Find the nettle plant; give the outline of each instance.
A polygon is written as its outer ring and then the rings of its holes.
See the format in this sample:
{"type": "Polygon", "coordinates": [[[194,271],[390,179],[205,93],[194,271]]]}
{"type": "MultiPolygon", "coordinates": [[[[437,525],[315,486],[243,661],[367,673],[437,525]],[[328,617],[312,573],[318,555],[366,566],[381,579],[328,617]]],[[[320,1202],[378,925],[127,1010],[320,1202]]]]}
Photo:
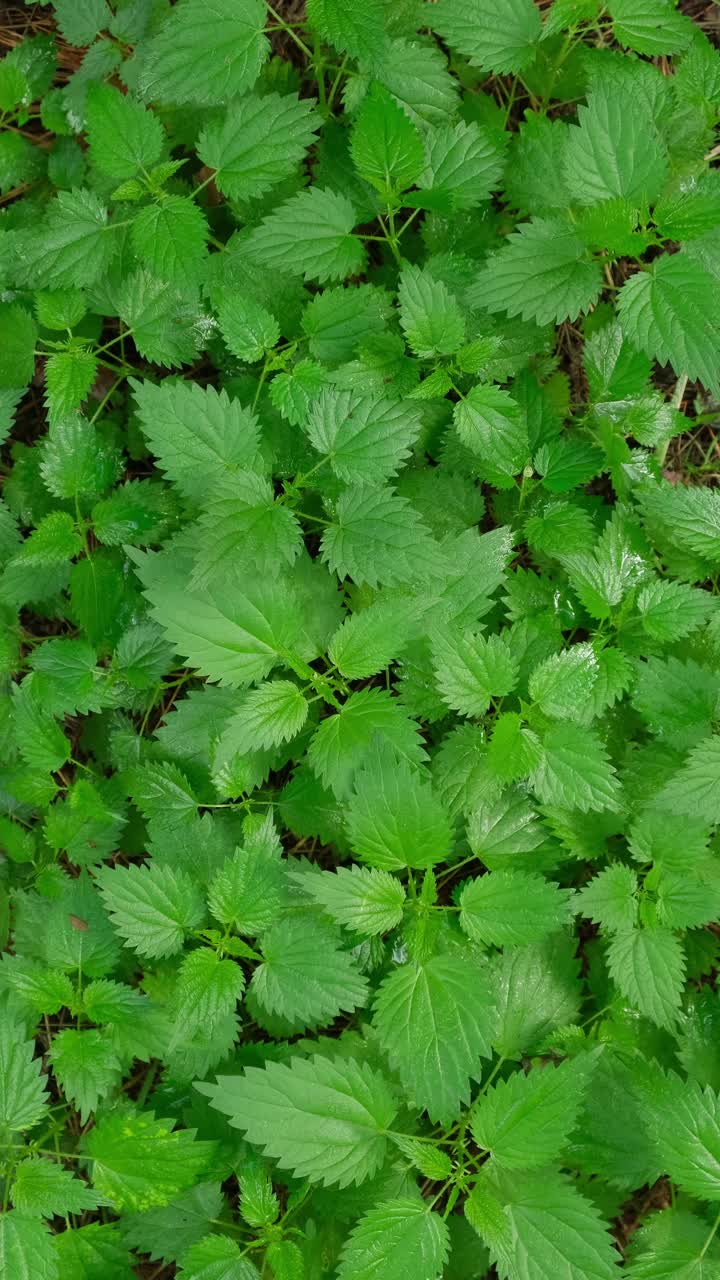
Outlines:
{"type": "Polygon", "coordinates": [[[720,491],[663,471],[670,441],[712,419],[720,384],[720,178],[712,163],[720,99],[720,57],[700,28],[668,0],[438,0],[315,0],[283,14],[260,0],[57,0],[1,63],[0,383],[5,472],[0,518],[2,643],[0,1151],[5,1210],[0,1219],[0,1272],[10,1280],[111,1280],[176,1274],[186,1280],[474,1280],[605,1280],[621,1266],[631,1280],[715,1280],[720,1274],[720,1006],[717,998],[720,786],[720,491]]]}

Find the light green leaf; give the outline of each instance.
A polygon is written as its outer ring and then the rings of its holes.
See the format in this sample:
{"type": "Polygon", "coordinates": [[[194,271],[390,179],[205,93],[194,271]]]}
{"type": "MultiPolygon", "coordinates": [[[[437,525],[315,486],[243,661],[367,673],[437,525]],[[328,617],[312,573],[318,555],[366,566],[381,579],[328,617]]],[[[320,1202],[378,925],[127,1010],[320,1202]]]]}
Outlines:
{"type": "Polygon", "coordinates": [[[310,919],[296,918],[277,922],[264,936],[262,942],[263,963],[254,970],[250,990],[262,1008],[272,1015],[277,1015],[305,1027],[323,1025],[332,1021],[341,1011],[348,1012],[366,1003],[368,991],[366,979],[361,976],[349,953],[342,951],[334,942],[332,932],[322,925],[314,924],[310,919]]]}
{"type": "Polygon", "coordinates": [[[186,382],[172,384],[167,381],[158,386],[148,382],[132,381],[132,386],[141,424],[150,448],[157,457],[160,467],[186,497],[199,501],[207,497],[209,485],[243,468],[256,468],[258,461],[259,436],[257,418],[236,400],[231,400],[225,391],[186,382]]]}
{"type": "Polygon", "coordinates": [[[451,47],[468,58],[473,65],[500,74],[521,72],[533,58],[535,44],[540,39],[542,30],[540,14],[532,0],[478,0],[471,8],[462,0],[441,0],[432,16],[432,27],[451,47]]]}
{"type": "Polygon", "coordinates": [[[716,735],[700,742],[690,753],[685,763],[674,775],[660,793],[660,802],[676,813],[699,819],[715,825],[720,819],[720,736],[716,735]]]}
{"type": "Polygon", "coordinates": [[[0,303],[0,389],[21,387],[30,382],[35,370],[35,348],[37,344],[37,328],[30,312],[18,304],[4,301],[0,303]]]}
{"type": "Polygon", "coordinates": [[[403,870],[406,866],[423,870],[447,859],[451,844],[452,830],[448,815],[427,778],[417,770],[410,767],[410,760],[393,761],[392,749],[367,754],[360,770],[355,773],[354,788],[346,813],[348,835],[354,854],[372,867],[387,871],[403,870]]]}
{"type": "Polygon", "coordinates": [[[512,477],[520,471],[528,460],[529,446],[525,416],[519,404],[505,389],[491,384],[478,384],[472,388],[466,397],[458,402],[454,409],[454,422],[460,440],[477,456],[480,473],[491,483],[503,488],[510,487],[512,477]]]}
{"type": "Polygon", "coordinates": [[[293,270],[305,278],[323,283],[360,273],[366,258],[361,240],[352,234],[358,219],[355,209],[345,196],[326,188],[313,187],[295,195],[266,217],[252,233],[248,242],[248,249],[254,259],[268,268],[293,270]]]}
{"type": "Polygon", "coordinates": [[[198,154],[203,163],[217,171],[214,179],[218,189],[233,200],[246,201],[258,198],[292,173],[315,138],[318,120],[311,100],[298,98],[296,94],[265,94],[261,96],[250,93],[233,103],[221,120],[213,120],[206,125],[198,141],[198,154]]]}
{"type": "Polygon", "coordinates": [[[12,1192],[12,1200],[16,1209],[29,1216],[51,1218],[57,1215],[80,1214],[87,1210],[96,1209],[103,1200],[82,1181],[60,1165],[47,1158],[37,1156],[21,1160],[15,1171],[12,1192]]]}
{"type": "Polygon", "coordinates": [[[660,1026],[672,1028],[678,1019],[684,983],[685,963],[682,942],[670,930],[656,929],[632,929],[619,931],[608,944],[607,958],[610,975],[621,992],[639,1012],[660,1026]]]}
{"type": "Polygon", "coordinates": [[[514,946],[535,943],[569,923],[571,916],[570,891],[561,889],[538,874],[517,870],[497,870],[476,878],[463,886],[460,897],[460,923],[469,937],[487,944],[498,946],[514,946]]]}
{"type": "Polygon", "coordinates": [[[94,283],[105,271],[115,251],[117,236],[107,218],[107,210],[94,193],[83,188],[68,192],[60,191],[52,202],[45,220],[37,229],[31,245],[29,266],[31,281],[42,289],[76,288],[94,283]]]}
{"type": "Polygon", "coordinates": [[[206,243],[209,232],[204,214],[190,198],[177,195],[165,195],[161,202],[148,205],[134,218],[131,228],[131,240],[135,254],[150,272],[164,282],[180,285],[196,282],[202,271],[206,250],[206,243]]]}
{"type": "Polygon", "coordinates": [[[336,872],[327,871],[303,881],[303,886],[310,895],[335,921],[363,937],[370,937],[390,931],[398,924],[402,917],[405,894],[404,886],[385,870],[354,866],[349,868],[338,867],[336,872]]]}
{"type": "Polygon", "coordinates": [[[565,152],[565,180],[574,201],[585,206],[618,197],[643,205],[653,202],[663,186],[667,170],[666,152],[648,112],[641,110],[635,96],[619,94],[615,86],[596,86],[588,96],[587,104],[578,108],[579,127],[571,127],[565,152]]]}
{"type": "Polygon", "coordinates": [[[368,1180],[382,1167],[388,1149],[386,1134],[397,1113],[397,1103],[384,1078],[376,1070],[354,1061],[316,1056],[309,1058],[292,1057],[287,1065],[268,1061],[264,1069],[247,1068],[243,1076],[219,1077],[217,1085],[203,1085],[200,1090],[208,1096],[213,1107],[229,1116],[232,1127],[242,1129],[251,1143],[259,1146],[283,1168],[292,1170],[298,1177],[329,1186],[334,1184],[343,1187],[368,1180]]]}
{"type": "Polygon", "coordinates": [[[490,969],[477,960],[471,951],[457,948],[444,955],[437,955],[422,962],[410,961],[399,967],[382,983],[376,999],[373,1022],[392,1067],[398,1074],[414,1105],[427,1111],[433,1121],[448,1125],[469,1100],[471,1079],[480,1079],[483,1058],[489,1057],[494,1024],[494,998],[490,969]]]}
{"type": "Polygon", "coordinates": [[[581,915],[586,916],[612,932],[624,932],[633,929],[637,921],[638,905],[636,896],[638,885],[637,876],[633,869],[617,862],[604,869],[590,880],[588,884],[580,890],[576,904],[581,915]]]}
{"type": "Polygon", "coordinates": [[[435,199],[445,200],[452,211],[466,210],[489,199],[493,190],[498,186],[504,167],[504,157],[489,133],[478,124],[461,121],[456,124],[437,127],[426,140],[426,166],[418,182],[435,199]]]}
{"type": "Polygon", "coordinates": [[[360,175],[382,193],[405,190],[416,184],[425,164],[425,154],[422,138],[418,130],[392,96],[382,85],[374,83],[362,103],[352,131],[351,150],[353,161],[360,175]]]}
{"type": "Polygon", "coordinates": [[[408,343],[416,355],[422,358],[432,358],[454,353],[461,347],[465,339],[465,326],[462,312],[457,302],[442,281],[436,280],[428,270],[409,264],[402,269],[399,282],[398,295],[400,310],[400,321],[408,343]]]}
{"type": "Polygon", "coordinates": [[[61,1280],[58,1258],[54,1239],[46,1225],[36,1217],[25,1214],[18,1209],[2,1213],[0,1217],[0,1275],[11,1280],[61,1280]]]}
{"type": "Polygon", "coordinates": [[[609,762],[602,743],[589,729],[566,723],[551,728],[544,734],[541,757],[530,778],[530,784],[541,803],[557,807],[589,811],[616,810],[619,806],[619,787],[614,768],[609,762]]]}
{"type": "Polygon", "coordinates": [[[421,430],[421,416],[416,408],[403,402],[386,400],[378,396],[328,389],[320,392],[310,408],[305,428],[315,448],[328,459],[329,465],[338,477],[348,483],[380,484],[397,472],[410,453],[410,449],[421,430]]]}
{"type": "Polygon", "coordinates": [[[657,1140],[663,1162],[673,1180],[691,1195],[703,1200],[720,1201],[720,1100],[716,1092],[709,1088],[703,1089],[694,1081],[682,1081],[674,1075],[671,1079],[671,1091],[663,1111],[663,1121],[657,1125],[657,1140]]]}
{"type": "Polygon", "coordinates": [[[58,1033],[53,1039],[50,1054],[56,1079],[67,1099],[75,1105],[80,1115],[81,1123],[85,1124],[97,1107],[100,1100],[106,1098],[121,1081],[122,1071],[121,1064],[114,1051],[112,1042],[104,1032],[92,1029],[82,1030],[67,1028],[58,1033]]]}
{"type": "Polygon", "coordinates": [[[151,170],[160,158],[164,139],[162,125],[158,116],[147,110],[130,96],[109,85],[93,83],[89,86],[86,102],[86,129],[91,159],[99,171],[118,181],[133,178],[138,172],[151,170]]]}
{"type": "Polygon", "coordinates": [[[77,348],[64,352],[56,353],[50,356],[45,366],[46,396],[49,423],[55,423],[78,409],[84,401],[95,381],[97,370],[97,360],[91,352],[77,348]]]}
{"type": "Polygon", "coordinates": [[[403,1280],[411,1274],[414,1280],[436,1280],[443,1270],[449,1252],[449,1237],[447,1225],[421,1198],[390,1200],[367,1211],[353,1229],[343,1249],[337,1275],[339,1280],[396,1280],[403,1280]]]}
{"type": "Polygon", "coordinates": [[[199,1180],[207,1171],[215,1150],[215,1143],[196,1139],[192,1130],[172,1130],[173,1122],[155,1118],[153,1113],[119,1109],[106,1116],[90,1131],[85,1141],[85,1151],[91,1162],[93,1184],[99,1193],[107,1197],[117,1210],[140,1211],[167,1204],[199,1180]]]}
{"type": "Polygon", "coordinates": [[[21,1031],[5,1014],[0,1032],[0,1132],[6,1135],[21,1132],[32,1127],[43,1117],[47,1103],[44,1081],[40,1074],[41,1060],[33,1057],[34,1046],[32,1042],[26,1042],[21,1031]]]}
{"type": "Polygon", "coordinates": [[[181,949],[185,933],[199,924],[203,919],[204,903],[200,888],[185,872],[153,862],[144,866],[133,864],[126,867],[103,867],[97,874],[96,879],[112,922],[126,942],[142,955],[150,957],[161,957],[174,954],[181,949]]]}
{"type": "Polygon", "coordinates": [[[678,11],[669,0],[609,0],[607,7],[613,22],[613,33],[618,42],[639,53],[651,56],[667,55],[685,51],[691,43],[696,29],[689,15],[678,11]]]}
{"type": "Polygon", "coordinates": [[[184,0],[169,12],[160,30],[147,44],[140,80],[141,93],[146,99],[181,104],[216,105],[240,96],[253,85],[269,53],[269,43],[263,32],[266,21],[266,7],[263,0],[184,0]]]}
{"type": "Polygon", "coordinates": [[[484,1093],[472,1108],[470,1125],[473,1136],[479,1147],[491,1153],[495,1162],[506,1169],[524,1170],[543,1167],[556,1161],[561,1154],[576,1124],[585,1091],[591,1079],[587,1064],[581,1058],[565,1062],[557,1067],[537,1067],[528,1074],[516,1072],[484,1093]]]}
{"type": "Polygon", "coordinates": [[[309,23],[324,39],[338,50],[363,61],[372,61],[382,47],[385,36],[385,10],[381,0],[307,0],[307,15],[309,23]]]}
{"type": "Polygon", "coordinates": [[[394,586],[416,581],[426,575],[436,547],[429,532],[411,503],[387,487],[358,485],[343,492],[336,505],[333,522],[322,536],[322,558],[339,577],[352,577],[357,584],[394,586]]]}
{"type": "Polygon", "coordinates": [[[280,336],[280,328],[275,318],[267,309],[250,297],[242,297],[236,294],[228,294],[221,303],[218,314],[218,320],[223,337],[230,351],[241,360],[251,364],[261,360],[264,354],[276,345],[280,336]]]}
{"type": "Polygon", "coordinates": [[[245,986],[243,971],[233,960],[220,958],[216,952],[206,947],[201,947],[187,954],[181,963],[172,1000],[172,1011],[175,1030],[169,1045],[169,1051],[186,1039],[192,1039],[199,1030],[211,1035],[217,1023],[234,1012],[245,986]]]}
{"type": "Polygon", "coordinates": [[[480,717],[487,711],[492,697],[508,695],[515,686],[519,670],[505,639],[499,635],[484,636],[457,628],[435,634],[432,644],[435,676],[441,696],[448,706],[464,715],[480,717]]]}
{"type": "Polygon", "coordinates": [[[602,268],[567,224],[557,219],[535,218],[519,226],[502,247],[491,255],[471,291],[471,298],[491,312],[503,312],[542,324],[576,318],[596,301],[602,288],[602,268]]]}
{"type": "Polygon", "coordinates": [[[662,364],[670,363],[678,375],[687,374],[691,380],[699,379],[715,394],[720,393],[720,328],[712,302],[716,282],[700,262],[681,252],[677,254],[662,254],[648,269],[631,276],[618,295],[618,311],[623,330],[629,340],[648,356],[662,364]]]}

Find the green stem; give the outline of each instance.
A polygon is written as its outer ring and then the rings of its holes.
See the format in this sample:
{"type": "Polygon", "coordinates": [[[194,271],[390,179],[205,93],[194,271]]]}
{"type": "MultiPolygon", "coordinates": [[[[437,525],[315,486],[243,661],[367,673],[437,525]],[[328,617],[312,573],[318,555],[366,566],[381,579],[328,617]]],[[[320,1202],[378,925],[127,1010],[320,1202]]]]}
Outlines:
{"type": "MultiPolygon", "coordinates": [[[[671,406],[674,410],[679,411],[687,387],[688,379],[688,374],[683,374],[678,377],[670,403],[671,406]]],[[[668,440],[657,446],[656,455],[658,466],[662,469],[665,463],[670,441],[668,440]]]]}
{"type": "Polygon", "coordinates": [[[715,1236],[720,1225],[720,1210],[716,1217],[708,1236],[703,1245],[699,1258],[702,1259],[705,1255],[711,1244],[715,1236]]]}
{"type": "Polygon", "coordinates": [[[272,5],[268,3],[267,8],[268,12],[281,29],[293,40],[296,45],[304,54],[311,63],[313,60],[313,53],[305,43],[296,33],[289,24],[284,21],[280,14],[276,11],[272,5]]]}

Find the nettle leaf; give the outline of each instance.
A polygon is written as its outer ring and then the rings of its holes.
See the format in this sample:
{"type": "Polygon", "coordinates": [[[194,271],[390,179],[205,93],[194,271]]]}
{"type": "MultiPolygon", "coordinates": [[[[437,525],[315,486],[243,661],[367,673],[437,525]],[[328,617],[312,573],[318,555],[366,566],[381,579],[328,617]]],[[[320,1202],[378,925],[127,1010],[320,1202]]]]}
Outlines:
{"type": "Polygon", "coordinates": [[[389,92],[381,84],[374,84],[362,102],[352,133],[351,150],[353,161],[360,175],[381,192],[401,191],[416,184],[425,165],[425,153],[421,134],[389,92]]]}
{"type": "Polygon", "coordinates": [[[671,364],[676,372],[700,380],[714,393],[720,392],[720,367],[717,356],[717,327],[712,307],[708,305],[713,287],[713,280],[699,261],[681,253],[674,255],[661,255],[648,269],[631,277],[618,294],[618,311],[624,333],[633,344],[652,359],[671,364]]]}
{"type": "Polygon", "coordinates": [[[401,1280],[410,1270],[417,1280],[434,1280],[442,1273],[449,1251],[449,1235],[446,1222],[420,1199],[398,1199],[389,1201],[369,1210],[357,1223],[343,1249],[338,1272],[338,1280],[373,1280],[378,1274],[378,1253],[382,1253],[383,1275],[389,1280],[401,1280]]]}
{"type": "Polygon", "coordinates": [[[409,345],[415,354],[423,359],[452,354],[462,346],[465,338],[465,323],[460,306],[442,281],[435,280],[429,272],[409,264],[403,268],[399,281],[398,298],[400,309],[400,321],[409,345]]]}
{"type": "Polygon", "coordinates": [[[217,1085],[203,1085],[200,1090],[209,1097],[212,1106],[230,1117],[231,1126],[242,1129],[250,1142],[263,1148],[265,1154],[278,1161],[279,1166],[314,1182],[343,1187],[368,1180],[382,1167],[387,1151],[386,1133],[397,1114],[397,1103],[384,1078],[376,1070],[353,1061],[316,1056],[308,1059],[292,1057],[287,1065],[269,1062],[263,1070],[248,1067],[243,1076],[219,1077],[217,1085]]]}
{"type": "Polygon", "coordinates": [[[242,969],[232,960],[219,958],[217,953],[207,948],[199,948],[185,956],[181,964],[173,998],[173,1011],[176,1029],[170,1044],[171,1049],[184,1038],[191,1038],[202,1028],[211,1033],[217,1023],[229,1014],[233,1013],[244,989],[245,981],[242,969]]]}
{"type": "Polygon", "coordinates": [[[404,886],[385,870],[354,866],[349,868],[339,867],[336,873],[324,872],[303,883],[311,897],[338,923],[345,926],[349,931],[368,937],[387,932],[396,926],[402,917],[405,895],[404,886]]]}
{"type": "Polygon", "coordinates": [[[491,872],[466,883],[460,894],[460,923],[470,938],[487,944],[516,946],[540,941],[569,922],[571,914],[571,893],[533,873],[516,870],[491,872]]]}
{"type": "Polygon", "coordinates": [[[214,1143],[197,1139],[192,1130],[173,1130],[173,1122],[155,1118],[154,1113],[120,1109],[107,1115],[91,1130],[85,1141],[85,1152],[90,1161],[93,1186],[118,1210],[140,1211],[167,1204],[182,1192],[198,1181],[209,1168],[215,1149],[214,1143]]]}
{"type": "Polygon", "coordinates": [[[222,103],[252,87],[269,53],[269,42],[263,33],[266,17],[266,5],[259,0],[211,0],[209,8],[203,0],[185,0],[168,15],[160,30],[147,45],[140,81],[141,94],[148,100],[158,99],[164,102],[211,104],[222,103]]]}
{"type": "Polygon", "coordinates": [[[499,0],[499,4],[483,0],[471,10],[460,0],[442,0],[432,18],[434,28],[452,48],[466,56],[472,64],[496,73],[520,73],[534,57],[534,46],[541,36],[541,21],[539,12],[531,0],[499,0]]]}
{"type": "Polygon", "coordinates": [[[206,220],[201,210],[191,199],[170,194],[159,203],[146,206],[133,220],[131,228],[132,246],[138,258],[154,276],[161,280],[184,285],[198,278],[202,270],[208,232],[206,220]]]}
{"type": "Polygon", "coordinates": [[[488,1246],[501,1274],[534,1276],[539,1280],[552,1280],[561,1265],[570,1280],[591,1276],[596,1280],[612,1280],[616,1273],[617,1255],[608,1232],[595,1205],[585,1198],[564,1175],[550,1171],[504,1174],[498,1170],[480,1178],[466,1204],[466,1215],[488,1246]]]}
{"type": "Polygon", "coordinates": [[[353,229],[358,220],[354,207],[346,197],[327,188],[313,187],[294,196],[265,218],[253,232],[248,243],[248,250],[258,262],[268,268],[293,270],[308,279],[323,283],[359,273],[364,264],[365,256],[362,240],[353,236],[353,229]]]}
{"type": "Polygon", "coordinates": [[[481,305],[491,312],[503,312],[542,324],[576,318],[596,301],[602,288],[601,267],[574,232],[560,219],[535,218],[520,226],[501,248],[492,254],[477,278],[473,291],[481,305]]]}
{"type": "Polygon", "coordinates": [[[153,862],[143,867],[134,864],[126,867],[102,867],[96,878],[112,922],[125,941],[142,955],[153,957],[172,955],[181,949],[186,932],[197,926],[203,920],[204,902],[199,888],[186,873],[153,862]]]}
{"type": "Polygon", "coordinates": [[[471,1079],[478,1079],[482,1071],[482,1058],[490,1056],[490,1045],[494,1021],[494,1003],[489,969],[468,951],[457,949],[445,955],[438,955],[422,962],[407,962],[382,982],[376,1001],[373,1021],[385,1052],[415,1105],[428,1112],[432,1120],[447,1124],[469,1100],[471,1079]]]}
{"type": "Polygon", "coordinates": [[[432,200],[446,201],[451,210],[466,210],[488,199],[499,183],[504,167],[504,157],[493,136],[477,124],[461,121],[456,124],[437,127],[426,140],[426,165],[418,183],[429,193],[432,200]]]}
{"type": "Polygon", "coordinates": [[[672,1027],[678,1019],[684,983],[685,963],[682,944],[675,934],[665,929],[620,929],[609,943],[607,955],[610,975],[624,996],[642,1013],[660,1026],[672,1027]]]}
{"type": "Polygon", "coordinates": [[[452,709],[469,716],[483,716],[495,696],[503,697],[515,688],[518,672],[516,663],[507,644],[501,636],[494,635],[486,636],[456,631],[437,634],[433,639],[433,662],[437,684],[443,699],[452,709]]]}
{"type": "Polygon", "coordinates": [[[67,1099],[75,1104],[80,1115],[82,1124],[86,1122],[92,1112],[96,1110],[99,1101],[109,1095],[121,1081],[121,1064],[115,1052],[111,1041],[99,1030],[78,1030],[67,1028],[57,1034],[52,1043],[51,1054],[55,1076],[67,1099]]]}
{"type": "Polygon", "coordinates": [[[550,729],[544,735],[540,758],[530,777],[530,784],[541,803],[586,811],[616,810],[620,805],[620,792],[616,774],[599,739],[588,729],[566,723],[550,729]]]}
{"type": "Polygon", "coordinates": [[[0,1267],[6,1275],[15,1277],[19,1280],[60,1280],[59,1262],[55,1247],[55,1241],[47,1226],[34,1215],[29,1215],[16,1208],[5,1212],[0,1219],[0,1267]]]}
{"type": "Polygon", "coordinates": [[[222,391],[218,393],[212,387],[202,388],[193,383],[164,384],[159,387],[145,381],[132,384],[141,423],[149,445],[157,457],[160,467],[186,497],[200,501],[207,495],[210,478],[221,479],[225,474],[244,467],[254,468],[258,458],[259,438],[257,421],[254,415],[222,391]]]}
{"type": "Polygon", "coordinates": [[[718,1157],[720,1153],[720,1116],[718,1095],[710,1088],[703,1089],[694,1081],[682,1081],[674,1075],[671,1079],[671,1090],[667,1100],[667,1113],[663,1124],[657,1127],[657,1140],[662,1157],[673,1180],[692,1195],[704,1200],[717,1201],[720,1197],[720,1181],[718,1177],[718,1157]]]}
{"type": "Polygon", "coordinates": [[[214,180],[219,190],[234,200],[247,201],[259,197],[291,174],[315,139],[319,122],[311,101],[299,99],[296,94],[265,94],[261,96],[250,93],[231,105],[221,120],[214,120],[207,124],[198,140],[198,153],[203,163],[216,171],[214,180]]]}
{"type": "Polygon", "coordinates": [[[329,568],[341,577],[350,577],[358,584],[394,586],[414,582],[425,577],[435,550],[435,545],[427,528],[410,502],[389,488],[358,484],[341,495],[335,507],[333,521],[323,534],[322,555],[329,568]]]}
{"type": "Polygon", "coordinates": [[[407,458],[421,427],[420,413],[414,406],[386,400],[376,396],[327,389],[322,391],[311,406],[305,428],[314,447],[327,458],[330,466],[337,476],[349,484],[378,484],[396,474],[407,458]]]}
{"type": "Polygon", "coordinates": [[[560,1156],[576,1124],[585,1092],[591,1080],[591,1073],[583,1059],[574,1059],[557,1067],[535,1068],[527,1075],[515,1073],[483,1094],[472,1108],[470,1126],[477,1145],[493,1154],[493,1161],[503,1168],[523,1170],[543,1167],[553,1162],[560,1156]]]}
{"type": "Polygon", "coordinates": [[[47,1218],[58,1215],[77,1214],[97,1208],[103,1200],[82,1181],[67,1170],[43,1157],[31,1157],[21,1161],[16,1168],[12,1191],[12,1198],[15,1208],[23,1214],[47,1218]]]}
{"type": "Polygon", "coordinates": [[[312,920],[300,918],[280,921],[265,934],[262,940],[263,963],[254,970],[250,990],[262,1008],[268,1012],[305,1026],[323,1025],[331,1021],[342,1011],[350,1011],[366,1003],[368,991],[366,980],[359,973],[349,953],[342,951],[335,943],[332,935],[322,926],[313,925],[312,920]]]}
{"type": "Polygon", "coordinates": [[[393,871],[411,867],[420,869],[430,867],[446,859],[451,845],[452,829],[449,817],[428,778],[414,768],[408,758],[393,762],[393,744],[388,741],[384,751],[375,749],[364,761],[362,767],[354,774],[352,795],[347,806],[346,817],[349,842],[356,856],[378,870],[393,871]]]}
{"type": "Polygon", "coordinates": [[[40,1074],[41,1061],[33,1057],[34,1044],[25,1041],[18,1027],[5,1017],[0,1040],[0,1129],[5,1134],[18,1133],[35,1126],[45,1113],[47,1098],[44,1081],[40,1074]]]}
{"type": "Polygon", "coordinates": [[[653,123],[629,96],[625,98],[609,86],[595,87],[588,96],[587,105],[578,108],[579,128],[571,127],[565,153],[565,180],[572,197],[577,203],[588,205],[618,197],[644,205],[654,201],[664,184],[667,166],[665,148],[653,127],[653,123]]]}
{"type": "Polygon", "coordinates": [[[164,140],[162,125],[158,117],[131,97],[106,84],[90,84],[86,100],[86,125],[90,155],[96,168],[113,179],[120,181],[132,178],[140,171],[152,169],[160,157],[164,140]]]}
{"type": "Polygon", "coordinates": [[[525,418],[520,406],[507,391],[494,384],[474,386],[465,398],[456,405],[454,411],[454,423],[460,439],[478,458],[478,465],[483,475],[491,482],[502,488],[510,487],[512,477],[520,471],[528,459],[529,447],[525,418]]]}

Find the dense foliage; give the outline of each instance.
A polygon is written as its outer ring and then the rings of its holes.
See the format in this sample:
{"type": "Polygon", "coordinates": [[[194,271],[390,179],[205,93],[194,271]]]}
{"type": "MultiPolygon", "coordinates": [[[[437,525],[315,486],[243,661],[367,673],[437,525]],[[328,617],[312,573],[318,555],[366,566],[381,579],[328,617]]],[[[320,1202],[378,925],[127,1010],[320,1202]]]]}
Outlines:
{"type": "Polygon", "coordinates": [[[314,0],[278,11],[258,0],[55,0],[0,66],[0,408],[5,470],[1,507],[0,937],[0,1274],[10,1280],[119,1280],[148,1275],[197,1280],[471,1280],[489,1275],[520,1280],[716,1280],[720,1275],[720,1006],[716,989],[720,892],[720,490],[667,467],[678,438],[712,420],[720,386],[720,187],[713,133],[720,111],[720,57],[700,27],[669,0],[314,0]]]}

